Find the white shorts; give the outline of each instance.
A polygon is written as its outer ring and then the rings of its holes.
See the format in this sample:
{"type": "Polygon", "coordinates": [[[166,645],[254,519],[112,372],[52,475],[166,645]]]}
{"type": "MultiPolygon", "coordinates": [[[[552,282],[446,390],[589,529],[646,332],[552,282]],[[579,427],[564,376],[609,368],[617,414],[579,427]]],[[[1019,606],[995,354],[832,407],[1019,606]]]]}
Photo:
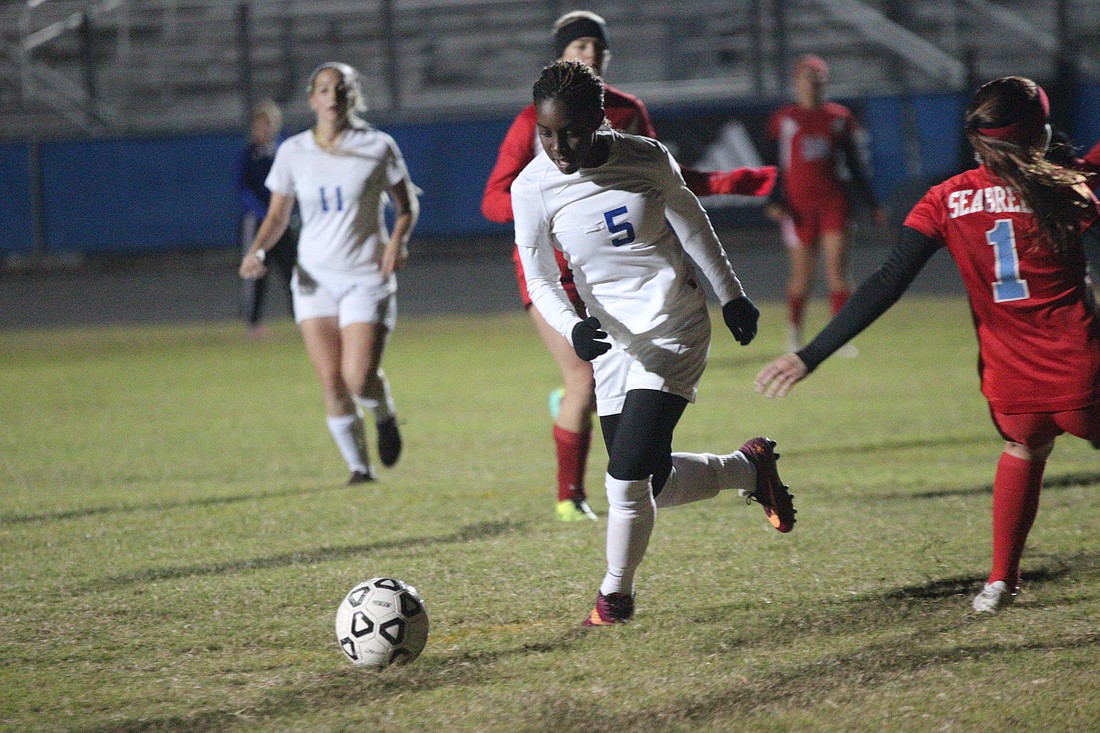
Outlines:
{"type": "Polygon", "coordinates": [[[593,365],[598,416],[621,414],[628,390],[645,389],[671,393],[683,397],[689,402],[695,402],[698,384],[707,363],[711,330],[708,312],[704,308],[700,314],[669,336],[635,340],[628,348],[613,340],[611,350],[595,359],[593,365]]]}
{"type": "Polygon", "coordinates": [[[382,323],[391,334],[395,328],[397,315],[396,292],[392,282],[379,285],[370,284],[369,279],[357,278],[338,279],[330,278],[317,279],[299,267],[295,267],[291,285],[296,324],[308,319],[324,317],[337,317],[340,328],[352,323],[382,323]]]}

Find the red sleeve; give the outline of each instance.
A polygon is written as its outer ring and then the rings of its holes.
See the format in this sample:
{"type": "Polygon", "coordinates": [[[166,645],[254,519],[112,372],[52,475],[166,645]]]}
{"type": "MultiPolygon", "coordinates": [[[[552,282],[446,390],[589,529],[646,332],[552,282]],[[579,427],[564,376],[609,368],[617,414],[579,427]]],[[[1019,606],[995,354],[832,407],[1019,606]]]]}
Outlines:
{"type": "MultiPolygon", "coordinates": [[[[1095,173],[1100,173],[1100,142],[1099,142],[1082,157],[1082,167],[1086,172],[1095,173]]],[[[1090,181],[1090,184],[1096,185],[1096,181],[1090,181]]]]}
{"type": "Polygon", "coordinates": [[[777,170],[776,166],[745,167],[724,171],[711,172],[698,170],[687,166],[681,166],[681,172],[688,187],[696,196],[725,195],[768,196],[774,188],[777,178],[777,170]]]}
{"type": "Polygon", "coordinates": [[[657,139],[657,134],[644,103],[637,97],[606,84],[604,102],[606,116],[612,127],[618,131],[657,139]]]}
{"type": "Polygon", "coordinates": [[[907,216],[903,224],[936,241],[944,242],[943,233],[946,220],[946,211],[940,187],[936,186],[929,190],[913,208],[907,216]]]}
{"type": "Polygon", "coordinates": [[[534,157],[535,125],[535,110],[533,105],[529,105],[515,119],[500,146],[497,160],[486,184],[481,205],[481,210],[486,219],[499,223],[508,223],[513,221],[510,187],[520,173],[534,157]]]}
{"type": "Polygon", "coordinates": [[[657,132],[652,122],[647,109],[642,101],[638,98],[634,98],[637,106],[637,126],[639,131],[636,134],[650,138],[657,139],[657,132]]]}

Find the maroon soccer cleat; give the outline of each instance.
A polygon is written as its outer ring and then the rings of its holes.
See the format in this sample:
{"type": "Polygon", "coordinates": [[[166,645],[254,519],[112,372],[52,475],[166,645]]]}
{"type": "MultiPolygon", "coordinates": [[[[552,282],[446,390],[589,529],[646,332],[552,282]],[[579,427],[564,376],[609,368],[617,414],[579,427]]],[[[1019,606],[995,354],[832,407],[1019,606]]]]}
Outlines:
{"type": "Polygon", "coordinates": [[[632,618],[634,611],[634,596],[623,593],[612,593],[605,596],[602,592],[598,594],[595,606],[590,615],[583,623],[584,626],[601,626],[627,622],[632,618]]]}
{"type": "Polygon", "coordinates": [[[765,437],[756,437],[746,442],[740,450],[755,466],[757,470],[755,491],[746,498],[760,503],[770,523],[779,531],[785,533],[791,531],[796,520],[792,497],[786,485],[782,483],[777,471],[776,461],[780,456],[774,452],[775,442],[765,437]]]}

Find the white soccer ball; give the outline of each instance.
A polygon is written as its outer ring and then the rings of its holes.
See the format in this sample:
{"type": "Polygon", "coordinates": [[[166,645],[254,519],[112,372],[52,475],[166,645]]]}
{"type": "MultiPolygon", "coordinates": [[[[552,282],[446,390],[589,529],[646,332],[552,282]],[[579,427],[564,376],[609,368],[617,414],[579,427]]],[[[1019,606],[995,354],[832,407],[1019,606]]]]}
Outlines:
{"type": "Polygon", "coordinates": [[[383,668],[393,664],[406,664],[416,659],[423,650],[429,634],[429,621],[426,605],[414,587],[400,580],[378,577],[356,585],[338,606],[335,622],[336,635],[343,652],[356,667],[383,668]]]}

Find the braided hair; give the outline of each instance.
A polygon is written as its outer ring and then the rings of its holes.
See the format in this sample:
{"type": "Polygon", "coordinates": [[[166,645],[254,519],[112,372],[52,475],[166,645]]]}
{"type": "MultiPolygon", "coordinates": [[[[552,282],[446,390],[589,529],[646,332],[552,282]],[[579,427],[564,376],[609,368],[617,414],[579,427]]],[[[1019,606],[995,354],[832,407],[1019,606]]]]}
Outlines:
{"type": "Polygon", "coordinates": [[[1053,252],[1067,254],[1078,240],[1079,227],[1091,206],[1091,197],[1076,186],[1086,181],[1086,176],[1053,163],[1046,158],[1049,106],[1045,92],[1032,80],[1017,75],[990,81],[978,89],[967,108],[965,116],[965,133],[981,162],[998,177],[1020,192],[1025,203],[1034,212],[1037,229],[1053,252]]]}
{"type": "Polygon", "coordinates": [[[540,77],[533,86],[533,100],[536,106],[546,101],[554,99],[559,100],[575,113],[586,118],[603,116],[604,104],[604,84],[589,66],[580,61],[557,61],[544,68],[540,77]]]}

